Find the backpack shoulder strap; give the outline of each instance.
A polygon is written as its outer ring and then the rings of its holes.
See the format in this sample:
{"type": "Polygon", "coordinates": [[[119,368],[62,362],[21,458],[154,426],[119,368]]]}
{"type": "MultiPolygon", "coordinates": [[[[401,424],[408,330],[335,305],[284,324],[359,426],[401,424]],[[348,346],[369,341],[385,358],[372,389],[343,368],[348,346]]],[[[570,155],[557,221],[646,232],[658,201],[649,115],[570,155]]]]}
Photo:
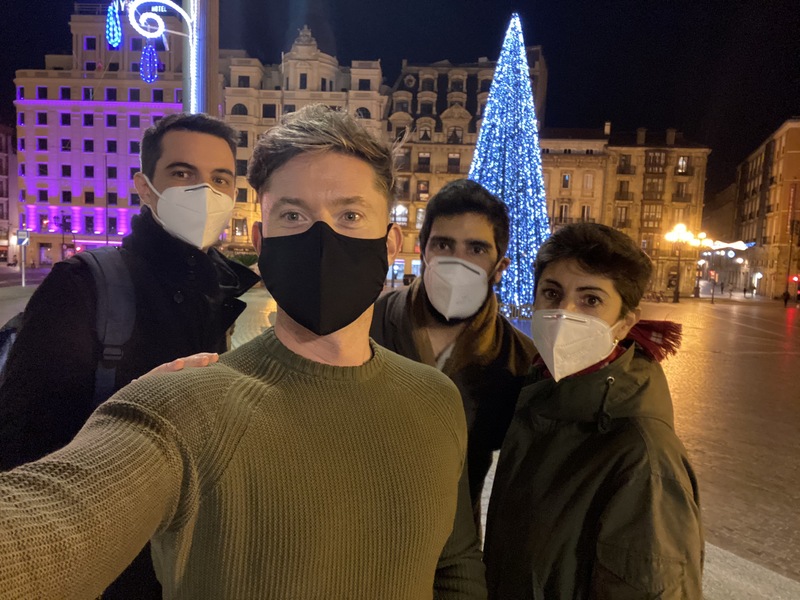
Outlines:
{"type": "Polygon", "coordinates": [[[73,256],[82,261],[90,269],[97,291],[96,326],[97,336],[102,346],[102,355],[95,372],[94,406],[98,406],[115,392],[116,369],[123,356],[122,346],[130,339],[135,324],[136,308],[135,294],[129,270],[119,249],[114,247],[105,247],[79,253],[73,256]]]}

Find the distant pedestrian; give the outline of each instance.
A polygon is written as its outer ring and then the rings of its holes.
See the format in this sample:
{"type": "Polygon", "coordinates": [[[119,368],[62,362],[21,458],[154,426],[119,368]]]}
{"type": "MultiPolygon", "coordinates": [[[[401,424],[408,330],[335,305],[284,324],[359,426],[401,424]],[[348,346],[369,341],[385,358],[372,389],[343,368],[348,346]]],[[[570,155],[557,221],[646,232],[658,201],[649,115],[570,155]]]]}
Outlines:
{"type": "Polygon", "coordinates": [[[746,297],[747,297],[748,288],[746,285],[743,289],[743,296],[746,297]]]}
{"type": "Polygon", "coordinates": [[[724,286],[725,286],[724,282],[721,282],[720,285],[720,292],[721,294],[724,293],[724,286]]]}
{"type": "Polygon", "coordinates": [[[790,293],[786,290],[785,290],[782,295],[783,303],[784,301],[784,305],[785,309],[788,305],[788,302],[790,298],[790,293]]]}

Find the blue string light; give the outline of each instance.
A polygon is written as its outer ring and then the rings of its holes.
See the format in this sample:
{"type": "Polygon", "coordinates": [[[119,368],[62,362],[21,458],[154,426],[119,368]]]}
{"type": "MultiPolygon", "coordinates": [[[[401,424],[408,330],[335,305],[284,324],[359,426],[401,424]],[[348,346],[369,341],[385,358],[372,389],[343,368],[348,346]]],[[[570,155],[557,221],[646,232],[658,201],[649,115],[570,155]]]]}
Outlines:
{"type": "Polygon", "coordinates": [[[120,45],[122,40],[122,33],[119,10],[117,1],[115,0],[109,6],[107,11],[106,30],[105,29],[107,43],[112,47],[117,49],[120,45]]]}
{"type": "Polygon", "coordinates": [[[147,44],[144,48],[142,53],[140,65],[140,76],[143,81],[149,84],[155,82],[158,77],[158,56],[155,47],[151,44],[147,44]]]}
{"type": "Polygon", "coordinates": [[[504,201],[509,210],[511,229],[507,255],[511,262],[502,279],[500,286],[501,311],[507,316],[531,317],[533,300],[533,262],[540,246],[550,236],[540,150],[538,129],[526,53],[519,16],[515,12],[508,27],[491,86],[470,171],[469,178],[479,183],[504,201]]]}

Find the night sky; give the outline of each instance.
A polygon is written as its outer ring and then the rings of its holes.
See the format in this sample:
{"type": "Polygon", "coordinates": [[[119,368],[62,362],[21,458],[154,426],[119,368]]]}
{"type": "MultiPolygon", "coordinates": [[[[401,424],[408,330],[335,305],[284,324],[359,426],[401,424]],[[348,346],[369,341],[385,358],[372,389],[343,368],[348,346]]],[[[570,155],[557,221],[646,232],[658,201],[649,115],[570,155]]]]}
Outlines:
{"type": "MultiPolygon", "coordinates": [[[[475,62],[481,55],[496,59],[512,11],[520,12],[527,45],[541,45],[549,71],[545,127],[600,127],[608,119],[615,130],[679,128],[690,139],[711,146],[708,189],[711,194],[733,181],[734,167],[787,118],[800,114],[800,2],[794,0],[629,0],[596,1],[562,0],[516,2],[497,0],[221,0],[221,37],[223,47],[242,48],[267,63],[279,63],[281,50],[288,50],[302,24],[308,23],[322,50],[335,55],[345,66],[352,60],[381,59],[388,85],[394,83],[403,58],[419,63],[448,59],[452,62],[475,62]]],[[[4,15],[0,22],[0,122],[13,123],[13,74],[16,69],[44,67],[44,53],[70,53],[68,21],[74,2],[65,0],[0,0],[4,15]]]]}

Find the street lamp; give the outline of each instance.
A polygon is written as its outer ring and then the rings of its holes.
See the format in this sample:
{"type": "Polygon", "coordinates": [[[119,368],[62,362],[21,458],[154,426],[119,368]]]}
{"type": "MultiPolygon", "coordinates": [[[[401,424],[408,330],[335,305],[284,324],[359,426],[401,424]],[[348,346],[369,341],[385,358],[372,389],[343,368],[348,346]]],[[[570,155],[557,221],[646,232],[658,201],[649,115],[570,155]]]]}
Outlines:
{"type": "MultiPolygon", "coordinates": [[[[675,288],[673,294],[673,303],[679,303],[681,276],[681,253],[684,245],[688,244],[695,247],[699,246],[705,235],[701,233],[699,237],[695,237],[693,233],[688,230],[684,224],[680,223],[664,235],[664,239],[677,247],[677,274],[675,288]]],[[[695,297],[699,297],[699,281],[695,288],[695,297]]]]}

